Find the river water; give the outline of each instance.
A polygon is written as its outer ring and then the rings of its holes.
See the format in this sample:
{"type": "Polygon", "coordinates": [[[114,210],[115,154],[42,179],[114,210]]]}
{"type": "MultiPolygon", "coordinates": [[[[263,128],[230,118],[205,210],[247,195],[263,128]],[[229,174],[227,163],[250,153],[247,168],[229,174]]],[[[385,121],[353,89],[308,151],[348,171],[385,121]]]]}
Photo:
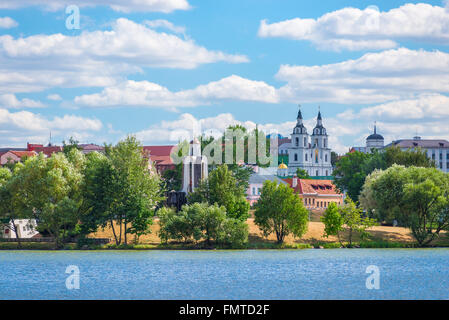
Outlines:
{"type": "Polygon", "coordinates": [[[449,299],[449,249],[308,249],[304,250],[253,250],[231,251],[30,251],[0,251],[0,299],[449,299]],[[375,289],[377,275],[379,288],[375,289]],[[367,269],[380,272],[367,273],[367,269]]]}

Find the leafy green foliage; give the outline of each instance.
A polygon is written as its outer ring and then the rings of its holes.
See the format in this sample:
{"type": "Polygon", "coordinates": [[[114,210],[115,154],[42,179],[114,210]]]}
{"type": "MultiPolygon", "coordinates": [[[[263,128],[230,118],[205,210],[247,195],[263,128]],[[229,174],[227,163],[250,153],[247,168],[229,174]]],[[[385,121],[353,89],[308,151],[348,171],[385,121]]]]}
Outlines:
{"type": "Polygon", "coordinates": [[[345,200],[345,204],[339,208],[334,202],[330,204],[325,213],[321,219],[325,226],[324,237],[328,237],[331,235],[337,236],[342,247],[345,246],[343,242],[343,234],[344,232],[348,234],[347,239],[349,248],[353,246],[353,237],[354,233],[358,233],[363,240],[368,234],[366,229],[375,225],[375,220],[368,217],[363,217],[363,212],[361,208],[357,208],[356,204],[348,197],[345,200]]]}
{"type": "Polygon", "coordinates": [[[424,246],[429,244],[435,239],[439,237],[441,231],[449,228],[449,175],[434,168],[413,167],[407,167],[394,165],[386,170],[375,172],[367,178],[367,182],[364,187],[361,203],[363,207],[370,211],[374,210],[387,213],[396,219],[402,224],[410,228],[412,234],[420,246],[424,246]]]}
{"type": "Polygon", "coordinates": [[[301,200],[293,191],[289,186],[270,181],[265,181],[262,189],[260,198],[255,206],[255,223],[262,231],[265,237],[275,232],[278,243],[282,243],[287,235],[292,234],[297,237],[301,237],[307,230],[308,220],[308,211],[305,209],[301,200]]]}
{"type": "MultiPolygon", "coordinates": [[[[20,216],[29,218],[34,217],[38,222],[38,230],[41,232],[48,232],[51,236],[55,238],[55,246],[60,247],[67,237],[77,234],[77,227],[80,209],[82,204],[82,196],[81,189],[83,177],[81,172],[74,163],[70,162],[62,152],[47,159],[43,154],[33,157],[28,158],[25,162],[16,166],[13,176],[7,186],[5,194],[8,200],[6,202],[10,204],[10,214],[17,216],[16,212],[20,212],[20,216]]],[[[74,152],[80,152],[76,150],[71,150],[74,152]]]]}
{"type": "Polygon", "coordinates": [[[239,183],[230,170],[229,170],[227,165],[220,165],[215,170],[211,171],[208,178],[201,182],[194,192],[188,195],[188,203],[208,203],[211,205],[215,204],[225,207],[228,216],[236,219],[245,220],[247,219],[250,205],[246,200],[244,185],[239,183]]]}
{"type": "Polygon", "coordinates": [[[299,168],[297,168],[296,173],[297,177],[300,179],[309,179],[310,177],[307,171],[303,169],[299,168]]]}
{"type": "Polygon", "coordinates": [[[430,168],[435,166],[434,161],[428,159],[425,152],[419,148],[402,151],[398,146],[392,146],[383,151],[379,151],[373,148],[372,153],[365,154],[357,151],[352,153],[349,153],[342,157],[336,163],[336,167],[334,171],[335,181],[336,186],[342,191],[346,191],[349,196],[353,199],[358,200],[363,186],[365,182],[365,178],[376,169],[386,169],[394,164],[403,165],[407,167],[412,166],[426,167],[430,168]]]}
{"type": "Polygon", "coordinates": [[[99,225],[104,227],[108,225],[112,228],[115,240],[117,245],[128,242],[128,234],[134,234],[137,240],[142,235],[148,233],[154,214],[154,210],[162,199],[159,176],[151,173],[148,167],[148,162],[143,156],[142,147],[135,137],[129,136],[115,146],[106,149],[106,156],[95,155],[90,158],[85,170],[86,184],[86,200],[92,210],[89,215],[84,216],[87,230],[99,225]]]}
{"type": "Polygon", "coordinates": [[[206,203],[195,203],[191,205],[186,205],[178,212],[169,208],[163,208],[158,212],[160,228],[159,234],[161,241],[166,242],[171,240],[187,242],[205,240],[208,245],[212,245],[212,241],[220,245],[229,245],[232,247],[241,247],[247,242],[248,234],[248,227],[245,222],[235,219],[227,217],[225,207],[216,205],[210,206],[206,203]]]}

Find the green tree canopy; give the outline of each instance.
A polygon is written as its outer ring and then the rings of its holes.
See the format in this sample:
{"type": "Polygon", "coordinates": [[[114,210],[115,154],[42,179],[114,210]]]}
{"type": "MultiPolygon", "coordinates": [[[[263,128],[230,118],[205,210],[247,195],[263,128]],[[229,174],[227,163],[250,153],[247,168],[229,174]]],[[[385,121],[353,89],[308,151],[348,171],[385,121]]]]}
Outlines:
{"type": "Polygon", "coordinates": [[[301,237],[307,230],[308,222],[308,212],[299,196],[294,193],[292,188],[283,184],[278,184],[273,181],[265,181],[262,189],[260,198],[255,206],[255,224],[259,226],[265,237],[275,232],[278,243],[282,243],[287,235],[292,234],[297,237],[301,237]]]}
{"type": "Polygon", "coordinates": [[[336,186],[342,191],[346,191],[352,199],[359,200],[360,193],[365,182],[365,178],[376,169],[386,169],[394,164],[403,165],[406,167],[413,166],[426,167],[430,168],[435,166],[434,161],[428,159],[425,152],[419,148],[415,149],[402,150],[397,146],[392,146],[380,151],[374,148],[371,153],[362,153],[357,151],[349,153],[342,157],[337,161],[334,173],[336,186]]]}
{"type": "Polygon", "coordinates": [[[352,247],[353,243],[353,237],[355,233],[359,234],[362,238],[368,235],[366,229],[375,225],[375,220],[368,217],[364,217],[362,209],[357,207],[355,203],[348,197],[345,200],[345,204],[339,207],[335,203],[331,203],[320,220],[325,224],[324,237],[328,237],[331,235],[337,236],[339,241],[342,246],[345,246],[343,239],[344,233],[346,233],[348,245],[346,246],[352,247]]]}
{"type": "Polygon", "coordinates": [[[365,208],[370,211],[374,210],[383,212],[387,212],[404,225],[410,228],[412,234],[420,246],[424,246],[430,244],[434,239],[438,238],[442,230],[449,228],[449,176],[435,168],[412,167],[408,167],[394,165],[386,170],[375,172],[367,178],[367,182],[364,187],[363,194],[361,198],[361,205],[365,208]]]}
{"type": "Polygon", "coordinates": [[[211,171],[208,178],[201,182],[194,192],[188,195],[188,203],[201,203],[205,202],[211,205],[215,204],[226,207],[227,215],[230,217],[242,220],[247,220],[249,209],[249,204],[246,200],[244,185],[240,184],[231,171],[229,170],[227,165],[219,165],[216,169],[211,171]]]}

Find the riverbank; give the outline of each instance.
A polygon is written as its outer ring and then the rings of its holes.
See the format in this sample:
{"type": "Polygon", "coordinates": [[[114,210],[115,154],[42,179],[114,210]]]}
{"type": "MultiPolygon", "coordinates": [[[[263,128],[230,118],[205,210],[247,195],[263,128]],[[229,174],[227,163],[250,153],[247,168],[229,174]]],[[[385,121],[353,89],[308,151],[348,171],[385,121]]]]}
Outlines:
{"type": "MultiPolygon", "coordinates": [[[[308,231],[302,238],[295,238],[291,236],[286,237],[283,244],[278,244],[274,235],[264,238],[259,228],[254,223],[254,219],[248,219],[249,232],[248,243],[240,249],[286,249],[331,248],[340,248],[341,246],[336,237],[323,238],[324,224],[320,222],[309,222],[308,231]]],[[[93,238],[107,238],[112,239],[110,243],[103,245],[84,245],[80,246],[75,243],[70,243],[65,245],[64,249],[68,250],[83,249],[108,250],[114,249],[137,250],[178,250],[217,249],[228,249],[226,248],[219,248],[202,243],[177,243],[171,242],[167,244],[162,244],[158,235],[159,227],[157,218],[151,228],[151,233],[140,237],[138,244],[135,244],[134,238],[130,237],[128,245],[116,246],[111,228],[106,228],[103,230],[99,230],[88,237],[93,238]]],[[[376,226],[369,229],[370,237],[363,240],[357,237],[354,238],[353,247],[360,248],[411,248],[416,247],[416,243],[411,235],[409,230],[401,227],[376,226]]],[[[54,243],[22,243],[22,249],[29,250],[54,250],[54,243]]],[[[443,233],[441,238],[432,243],[431,247],[449,247],[449,237],[443,233]]],[[[18,244],[14,242],[6,243],[0,243],[0,250],[14,250],[18,248],[18,244]]]]}

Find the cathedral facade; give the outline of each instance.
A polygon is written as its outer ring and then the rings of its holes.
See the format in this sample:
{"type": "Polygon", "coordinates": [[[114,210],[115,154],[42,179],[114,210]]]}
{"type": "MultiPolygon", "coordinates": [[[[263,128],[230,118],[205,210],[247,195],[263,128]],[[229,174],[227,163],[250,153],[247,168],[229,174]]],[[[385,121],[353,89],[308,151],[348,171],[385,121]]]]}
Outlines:
{"type": "Polygon", "coordinates": [[[303,123],[303,119],[301,111],[299,109],[297,117],[297,122],[291,135],[291,145],[288,151],[288,175],[294,175],[298,168],[305,170],[311,177],[316,176],[331,176],[333,170],[331,162],[331,150],[328,143],[328,136],[326,130],[323,125],[321,113],[319,110],[316,125],[312,132],[312,135],[309,135],[306,128],[303,123]]]}

